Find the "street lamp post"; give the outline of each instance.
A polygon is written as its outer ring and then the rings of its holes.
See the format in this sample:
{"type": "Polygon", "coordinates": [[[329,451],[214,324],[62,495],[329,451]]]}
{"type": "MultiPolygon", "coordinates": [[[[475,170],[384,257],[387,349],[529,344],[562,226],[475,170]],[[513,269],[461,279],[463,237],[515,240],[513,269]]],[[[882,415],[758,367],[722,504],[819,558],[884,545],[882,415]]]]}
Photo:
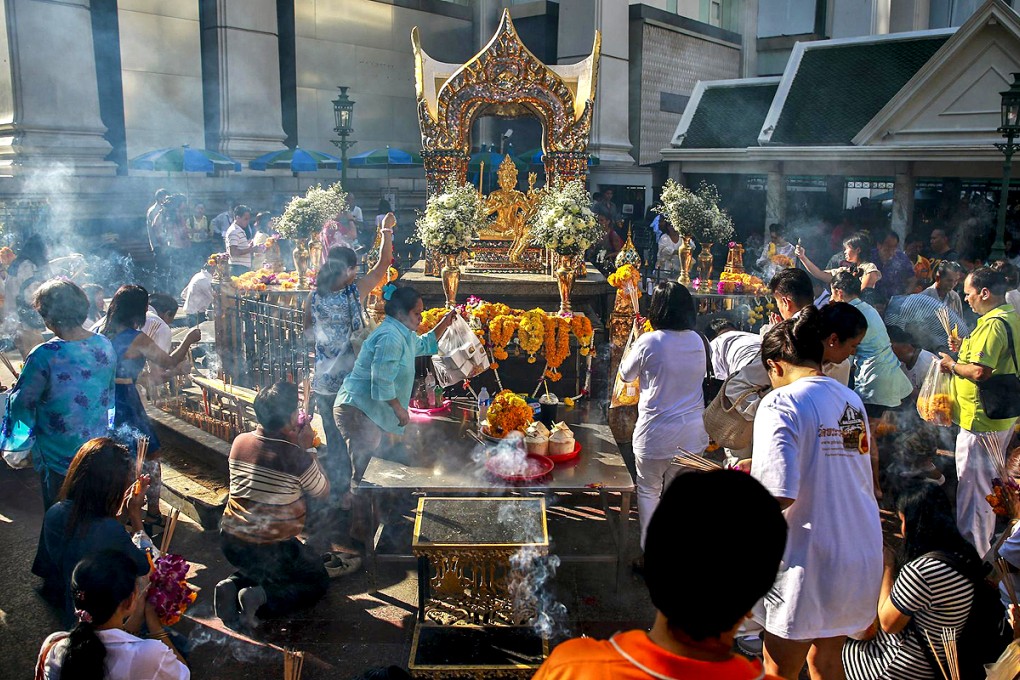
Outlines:
{"type": "Polygon", "coordinates": [[[348,141],[347,137],[353,133],[353,110],[355,102],[347,96],[348,86],[338,86],[340,93],[337,98],[332,101],[335,120],[334,132],[341,140],[331,140],[334,145],[340,149],[341,159],[341,175],[342,185],[346,187],[347,177],[347,151],[358,142],[352,140],[348,141]]]}
{"type": "Polygon", "coordinates": [[[1012,73],[1013,81],[1009,90],[1000,93],[1001,97],[1001,126],[997,131],[1006,138],[1006,143],[996,143],[995,146],[1004,154],[1003,175],[1000,196],[996,234],[996,239],[992,247],[990,259],[994,260],[1005,257],[1005,245],[1004,240],[1009,190],[1011,175],[1012,156],[1020,147],[1015,141],[1020,135],[1020,73],[1012,73]]]}

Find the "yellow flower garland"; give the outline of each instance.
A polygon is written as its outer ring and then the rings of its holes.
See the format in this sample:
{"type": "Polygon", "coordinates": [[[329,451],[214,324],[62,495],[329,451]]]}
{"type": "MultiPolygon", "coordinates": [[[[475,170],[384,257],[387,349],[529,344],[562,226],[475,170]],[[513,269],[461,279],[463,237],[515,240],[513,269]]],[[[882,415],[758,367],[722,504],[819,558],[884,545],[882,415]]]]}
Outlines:
{"type": "MultiPolygon", "coordinates": [[[[489,337],[493,347],[492,353],[494,358],[498,361],[508,359],[508,354],[506,348],[518,326],[518,321],[514,316],[506,314],[501,314],[492,319],[488,324],[489,330],[489,337]]],[[[493,367],[498,369],[498,363],[493,362],[493,367]]]]}
{"type": "Polygon", "coordinates": [[[444,316],[448,310],[444,307],[434,308],[426,310],[422,314],[422,320],[417,330],[418,335],[422,335],[432,330],[444,316]]]}
{"type": "Polygon", "coordinates": [[[557,370],[569,354],[569,338],[571,323],[570,319],[558,316],[545,316],[545,330],[544,343],[547,366],[545,376],[554,382],[562,379],[562,374],[557,370]]]}
{"type": "Polygon", "coordinates": [[[586,316],[580,315],[574,315],[570,322],[571,330],[579,342],[579,351],[581,356],[588,356],[592,348],[593,336],[593,330],[591,322],[586,316]]]}
{"type": "Polygon", "coordinates": [[[503,390],[497,393],[488,409],[486,418],[491,436],[502,437],[514,430],[524,431],[533,420],[533,410],[524,399],[509,390],[503,390]]]}
{"type": "Polygon", "coordinates": [[[535,363],[535,354],[542,347],[545,337],[545,322],[546,314],[541,308],[535,308],[523,314],[517,331],[519,344],[522,350],[529,354],[528,363],[535,363]]]}
{"type": "Polygon", "coordinates": [[[640,298],[641,294],[641,277],[640,272],[637,268],[630,264],[624,264],[609,276],[607,280],[614,287],[620,289],[631,286],[640,298]]]}

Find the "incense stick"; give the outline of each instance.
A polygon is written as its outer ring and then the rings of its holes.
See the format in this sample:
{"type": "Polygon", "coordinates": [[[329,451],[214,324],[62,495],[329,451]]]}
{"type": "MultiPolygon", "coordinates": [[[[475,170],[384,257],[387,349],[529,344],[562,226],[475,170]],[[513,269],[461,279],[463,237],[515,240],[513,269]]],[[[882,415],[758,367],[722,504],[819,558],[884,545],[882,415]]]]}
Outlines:
{"type": "Polygon", "coordinates": [[[715,462],[681,448],[677,447],[680,453],[673,458],[672,464],[690,468],[695,470],[704,471],[712,471],[722,469],[722,466],[715,462]]]}
{"type": "Polygon", "coordinates": [[[7,369],[13,376],[16,381],[20,377],[20,373],[16,370],[13,365],[3,352],[0,352],[0,358],[7,369]]]}
{"type": "Polygon", "coordinates": [[[180,512],[180,508],[174,508],[170,515],[168,522],[163,534],[160,546],[160,552],[163,554],[167,554],[179,518],[180,512]]]}
{"type": "Polygon", "coordinates": [[[284,680],[300,680],[303,670],[304,652],[290,649],[284,649],[284,680]]]}
{"type": "Polygon", "coordinates": [[[1012,605],[1020,609],[1020,603],[1018,603],[1015,587],[1011,576],[1008,562],[1003,557],[996,557],[995,564],[1000,573],[1000,577],[1010,599],[1012,605]]]}
{"type": "Polygon", "coordinates": [[[927,631],[924,631],[926,639],[939,668],[944,680],[951,680],[943,665],[938,652],[927,631]]]}

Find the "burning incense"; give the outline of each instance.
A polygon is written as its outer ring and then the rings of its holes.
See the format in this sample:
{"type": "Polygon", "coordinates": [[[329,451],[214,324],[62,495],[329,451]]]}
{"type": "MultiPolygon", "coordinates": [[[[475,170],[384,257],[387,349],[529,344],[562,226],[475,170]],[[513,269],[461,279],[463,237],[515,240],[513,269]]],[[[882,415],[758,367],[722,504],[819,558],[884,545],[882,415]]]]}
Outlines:
{"type": "Polygon", "coordinates": [[[180,513],[180,508],[174,508],[170,515],[166,528],[163,534],[160,546],[160,552],[167,555],[170,544],[173,537],[180,513]]]}
{"type": "Polygon", "coordinates": [[[700,471],[710,471],[723,469],[721,465],[702,456],[678,447],[680,453],[673,458],[672,464],[700,471]]]}
{"type": "Polygon", "coordinates": [[[0,352],[0,360],[2,360],[3,364],[16,380],[20,377],[20,374],[15,368],[11,362],[6,356],[4,352],[0,352]]]}
{"type": "MultiPolygon", "coordinates": [[[[136,468],[135,473],[136,479],[142,475],[147,453],[149,440],[148,436],[141,435],[136,438],[136,468]]],[[[136,480],[134,493],[137,495],[141,493],[141,485],[136,480]]]]}
{"type": "Polygon", "coordinates": [[[288,649],[284,649],[284,680],[300,680],[302,674],[304,658],[304,652],[288,649]]]}

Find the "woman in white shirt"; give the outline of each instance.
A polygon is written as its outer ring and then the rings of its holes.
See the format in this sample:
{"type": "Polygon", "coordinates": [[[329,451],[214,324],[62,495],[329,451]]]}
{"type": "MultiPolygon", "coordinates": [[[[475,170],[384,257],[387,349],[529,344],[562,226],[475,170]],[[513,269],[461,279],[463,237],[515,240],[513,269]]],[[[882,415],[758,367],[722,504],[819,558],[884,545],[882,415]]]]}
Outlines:
{"type": "Polygon", "coordinates": [[[60,632],[50,635],[43,643],[37,667],[36,678],[47,680],[73,679],[126,680],[189,680],[190,671],[173,645],[154,608],[146,602],[147,576],[136,580],[136,565],[123,552],[103,551],[80,561],[72,574],[71,583],[75,612],[78,622],[69,633],[60,632]],[[143,618],[148,630],[148,639],[139,638],[127,630],[138,630],[143,618]]]}
{"type": "Polygon", "coordinates": [[[762,340],[762,357],[774,389],[762,399],[754,420],[754,450],[750,472],[779,500],[789,527],[788,541],[773,590],[765,598],[765,672],[795,680],[809,658],[812,678],[842,678],[841,651],[846,636],[865,630],[873,621],[882,578],[882,536],[877,503],[873,492],[870,459],[871,438],[861,397],[821,372],[826,334],[820,312],[809,305],[794,318],[776,325],[762,340]]]}
{"type": "Polygon", "coordinates": [[[683,238],[668,220],[664,218],[659,222],[663,233],[658,239],[657,246],[656,269],[661,277],[668,277],[679,273],[681,267],[678,252],[683,242],[683,238]]]}
{"type": "Polygon", "coordinates": [[[694,328],[696,315],[693,298],[687,288],[672,280],[657,284],[651,297],[648,318],[653,330],[640,336],[621,362],[619,371],[624,381],[640,380],[638,416],[633,437],[633,444],[637,473],[637,495],[642,547],[648,523],[663,491],[664,477],[678,446],[696,453],[702,453],[708,447],[708,437],[703,424],[704,402],[702,385],[706,372],[706,342],[694,328]]]}

